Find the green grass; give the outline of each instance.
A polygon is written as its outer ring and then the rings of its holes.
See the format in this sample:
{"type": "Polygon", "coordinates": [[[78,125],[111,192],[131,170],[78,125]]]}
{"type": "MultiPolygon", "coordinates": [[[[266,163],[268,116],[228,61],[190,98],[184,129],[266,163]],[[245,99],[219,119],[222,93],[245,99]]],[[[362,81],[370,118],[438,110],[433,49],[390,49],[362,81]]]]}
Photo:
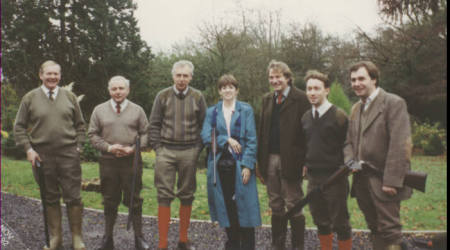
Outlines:
{"type": "MultiPolygon", "coordinates": [[[[411,199],[402,202],[401,211],[401,219],[404,230],[446,230],[447,226],[447,200],[446,196],[447,188],[447,184],[446,180],[447,174],[447,161],[446,157],[437,157],[413,156],[412,169],[418,171],[428,172],[427,187],[426,193],[415,191],[411,199]]],[[[30,165],[27,161],[17,160],[6,157],[2,157],[1,176],[2,191],[23,196],[39,198],[39,191],[38,186],[34,180],[30,165]]],[[[197,189],[193,206],[192,218],[196,219],[209,220],[206,184],[206,169],[200,169],[197,173],[197,189]]],[[[143,213],[149,215],[157,215],[157,209],[156,190],[153,184],[153,169],[147,167],[143,172],[143,188],[141,195],[144,199],[143,213]]],[[[366,228],[364,218],[356,203],[356,199],[349,199],[348,204],[352,227],[362,229],[366,228]]],[[[258,182],[258,188],[263,224],[270,224],[270,211],[265,187],[258,182]]],[[[85,206],[98,209],[103,209],[101,202],[101,196],[99,193],[82,191],[82,196],[85,206]]],[[[90,179],[98,177],[98,163],[87,162],[82,164],[83,179],[90,179]]],[[[179,200],[174,200],[172,207],[172,217],[178,217],[179,200]]],[[[304,210],[306,217],[308,227],[314,227],[308,208],[304,210]]],[[[150,161],[154,155],[145,152],[144,161],[150,161]]],[[[122,212],[127,212],[127,208],[121,204],[119,210],[122,212]]],[[[304,184],[304,190],[306,190],[306,181],[304,184]]]]}

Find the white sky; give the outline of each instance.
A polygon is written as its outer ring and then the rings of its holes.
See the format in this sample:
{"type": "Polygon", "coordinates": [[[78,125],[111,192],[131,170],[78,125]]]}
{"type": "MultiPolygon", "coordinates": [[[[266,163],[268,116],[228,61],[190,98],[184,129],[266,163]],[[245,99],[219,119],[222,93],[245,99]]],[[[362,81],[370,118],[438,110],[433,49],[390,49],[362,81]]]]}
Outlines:
{"type": "Polygon", "coordinates": [[[181,43],[189,38],[195,38],[198,34],[198,28],[204,22],[213,22],[224,17],[237,17],[229,14],[238,10],[240,6],[246,9],[263,10],[280,10],[282,23],[300,22],[301,23],[312,22],[318,25],[323,32],[344,36],[354,30],[358,26],[369,32],[373,31],[381,22],[378,13],[377,0],[135,0],[138,7],[135,13],[142,37],[154,52],[169,51],[175,42],[181,43]]]}

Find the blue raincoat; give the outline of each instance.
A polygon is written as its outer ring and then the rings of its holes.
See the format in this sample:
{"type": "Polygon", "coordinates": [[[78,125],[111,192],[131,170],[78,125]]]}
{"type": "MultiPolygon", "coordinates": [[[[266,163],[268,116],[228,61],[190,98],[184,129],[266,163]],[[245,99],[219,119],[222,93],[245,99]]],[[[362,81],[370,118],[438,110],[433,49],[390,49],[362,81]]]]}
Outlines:
{"type": "MultiPolygon", "coordinates": [[[[235,111],[232,115],[230,126],[230,130],[239,135],[239,142],[241,145],[241,155],[233,154],[236,161],[235,198],[237,207],[239,223],[241,227],[255,227],[261,225],[261,216],[256,183],[255,168],[257,148],[257,138],[253,111],[251,105],[236,100],[235,111]],[[249,181],[246,185],[243,185],[241,171],[244,166],[250,169],[251,173],[249,181]]],[[[208,108],[202,129],[201,136],[204,144],[210,149],[209,152],[207,166],[207,186],[209,210],[212,221],[218,221],[221,227],[229,227],[230,225],[225,204],[220,181],[219,174],[216,168],[216,176],[214,177],[213,153],[211,147],[211,133],[214,126],[212,120],[216,120],[216,138],[217,148],[216,163],[220,159],[222,150],[227,143],[228,137],[226,125],[222,108],[222,100],[216,105],[208,108]],[[217,180],[214,186],[214,179],[217,180]]]]}

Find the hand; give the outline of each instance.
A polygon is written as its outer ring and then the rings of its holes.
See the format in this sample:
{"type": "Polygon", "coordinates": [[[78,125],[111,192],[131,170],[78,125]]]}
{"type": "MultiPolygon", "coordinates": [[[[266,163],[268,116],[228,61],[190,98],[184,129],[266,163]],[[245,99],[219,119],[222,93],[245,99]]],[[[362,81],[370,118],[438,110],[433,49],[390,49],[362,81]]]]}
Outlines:
{"type": "Polygon", "coordinates": [[[245,167],[242,170],[241,176],[242,174],[242,180],[244,185],[247,184],[250,178],[250,169],[245,167]]]}
{"type": "Polygon", "coordinates": [[[397,189],[394,187],[384,186],[383,184],[382,189],[382,191],[387,194],[393,196],[397,194],[397,189]]]}
{"type": "Polygon", "coordinates": [[[109,152],[110,152],[116,156],[117,157],[122,157],[126,155],[126,153],[124,151],[124,147],[122,145],[118,144],[114,144],[110,146],[109,152]]]}
{"type": "Polygon", "coordinates": [[[303,169],[302,173],[302,177],[305,177],[307,173],[308,170],[306,166],[304,166],[303,169]]]}
{"type": "Polygon", "coordinates": [[[134,147],[128,146],[126,146],[122,148],[122,152],[126,155],[130,155],[134,153],[135,149],[134,151],[134,147]]]}
{"type": "Polygon", "coordinates": [[[230,137],[228,140],[228,143],[229,145],[235,153],[240,154],[241,152],[241,145],[234,139],[230,137]]]}
{"type": "Polygon", "coordinates": [[[27,160],[31,162],[33,168],[34,167],[36,166],[35,163],[36,160],[41,161],[42,161],[38,153],[32,149],[31,148],[28,152],[27,150],[27,160]]]}

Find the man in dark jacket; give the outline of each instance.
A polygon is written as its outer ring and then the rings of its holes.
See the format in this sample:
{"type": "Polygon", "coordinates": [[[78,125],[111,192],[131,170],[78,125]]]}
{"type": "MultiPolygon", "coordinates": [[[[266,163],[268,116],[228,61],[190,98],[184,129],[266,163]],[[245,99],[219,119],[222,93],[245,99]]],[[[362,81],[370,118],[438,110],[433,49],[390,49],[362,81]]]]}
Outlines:
{"type": "MultiPolygon", "coordinates": [[[[287,222],[284,218],[287,209],[292,208],[303,196],[302,185],[302,168],[304,164],[305,150],[305,140],[301,125],[301,119],[303,115],[310,107],[305,92],[296,88],[292,85],[293,79],[292,72],[285,63],[273,60],[268,65],[269,81],[274,91],[264,95],[263,99],[259,125],[258,142],[258,169],[260,181],[266,184],[269,198],[269,205],[272,211],[272,246],[276,249],[284,249],[287,229],[287,222]]],[[[290,219],[292,235],[291,240],[294,249],[303,249],[305,221],[304,215],[300,211],[290,219]]]]}

